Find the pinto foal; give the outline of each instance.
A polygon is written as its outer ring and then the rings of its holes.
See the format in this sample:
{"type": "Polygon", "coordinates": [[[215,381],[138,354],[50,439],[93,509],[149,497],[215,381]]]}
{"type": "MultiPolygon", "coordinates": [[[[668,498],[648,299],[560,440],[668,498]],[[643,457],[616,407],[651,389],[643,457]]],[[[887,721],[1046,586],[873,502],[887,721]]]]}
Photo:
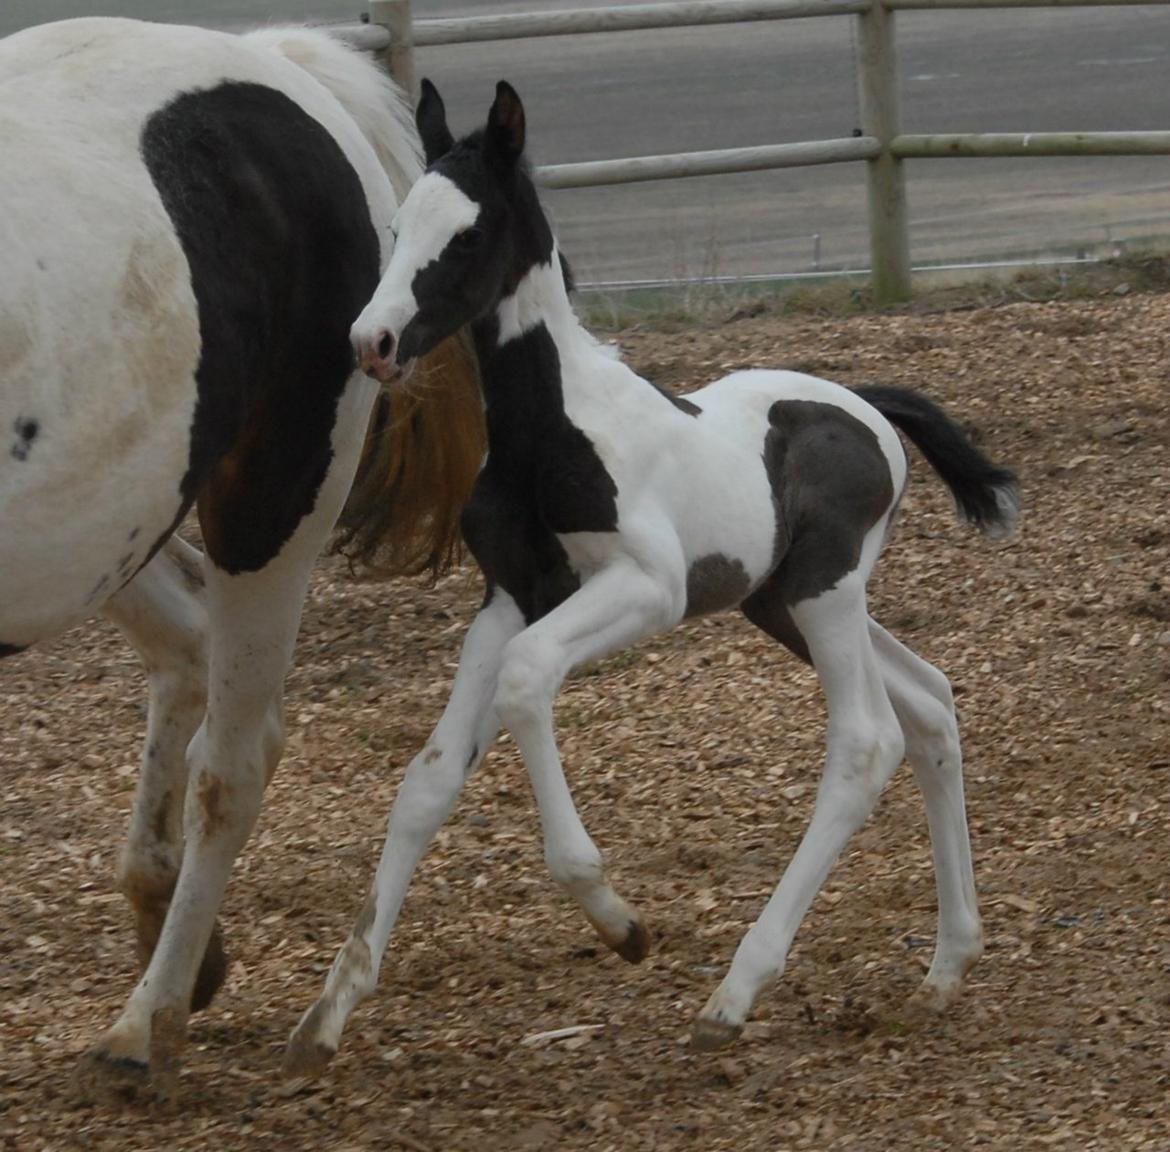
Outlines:
{"type": "Polygon", "coordinates": [[[948,680],[867,615],[865,587],[904,487],[907,463],[894,423],[914,441],[952,491],[962,516],[990,534],[1010,531],[1018,510],[1014,477],[985,458],[937,407],[913,391],[852,389],[788,371],[739,371],[683,398],[668,397],[603,350],[574,317],[553,235],[524,162],[525,120],[516,92],[501,82],[485,128],[455,143],[436,90],[425,81],[417,118],[429,166],[396,217],[397,243],[388,271],[351,332],[364,369],[385,383],[395,380],[440,339],[471,321],[480,364],[490,447],[463,521],[466,541],[484,572],[487,600],[467,634],[449,703],[431,737],[406,771],[370,897],[324,988],[290,1040],[288,1067],[295,1072],[317,1071],[336,1050],[347,1014],[375,987],[378,968],[415,865],[502,725],[514,736],[530,775],[543,826],[546,864],[607,945],[631,962],[645,957],[649,941],[640,916],[607,882],[600,855],[575,810],[556,745],[552,702],[567,672],[701,613],[738,606],[751,621],[815,667],[828,702],[827,757],[812,821],[782,880],[694,1025],[695,1046],[714,1049],[737,1036],[759,990],[780,974],[797,927],[831,867],[906,753],[924,794],[935,858],[940,920],[936,952],[918,998],[939,1009],[953,999],[982,948],[963,798],[959,737],[948,680]]]}

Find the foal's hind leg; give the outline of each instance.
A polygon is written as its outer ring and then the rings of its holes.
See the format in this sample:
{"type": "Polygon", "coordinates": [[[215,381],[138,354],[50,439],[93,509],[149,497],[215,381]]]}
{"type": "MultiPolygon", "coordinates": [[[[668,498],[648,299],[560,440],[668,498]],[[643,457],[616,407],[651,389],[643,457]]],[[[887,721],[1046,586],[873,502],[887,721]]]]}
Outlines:
{"type": "Polygon", "coordinates": [[[959,733],[949,681],[936,667],[924,661],[871,619],[868,631],[881,666],[882,676],[905,735],[907,756],[924,797],[932,843],[939,905],[939,925],[935,953],[928,973],[910,1006],[938,1012],[951,1003],[960,992],[965,975],[982,954],[982,938],[965,810],[959,733]]]}
{"type": "Polygon", "coordinates": [[[857,571],[829,591],[788,608],[778,597],[772,611],[758,598],[748,617],[799,650],[803,642],[819,675],[827,702],[827,752],[824,772],[811,822],[769,903],[739,945],[727,976],[703,1009],[695,1025],[692,1042],[700,1049],[718,1048],[737,1037],[759,991],[783,972],[787,954],[800,922],[847,841],[869,815],[881,791],[903,758],[903,736],[884,686],[879,665],[868,633],[863,580],[857,571]]]}
{"type": "MultiPolygon", "coordinates": [[[[187,748],[205,712],[207,674],[207,614],[203,595],[202,554],[175,536],[133,580],[103,606],[103,613],[118,626],[141,658],[148,674],[149,704],[146,737],[127,841],[118,869],[118,884],[135,911],[139,965],[145,970],[155,949],[178,874],[182,852],[182,813],[187,784],[187,748]]],[[[205,1008],[224,979],[227,963],[217,925],[200,968],[192,998],[192,1010],[205,1008]]]]}

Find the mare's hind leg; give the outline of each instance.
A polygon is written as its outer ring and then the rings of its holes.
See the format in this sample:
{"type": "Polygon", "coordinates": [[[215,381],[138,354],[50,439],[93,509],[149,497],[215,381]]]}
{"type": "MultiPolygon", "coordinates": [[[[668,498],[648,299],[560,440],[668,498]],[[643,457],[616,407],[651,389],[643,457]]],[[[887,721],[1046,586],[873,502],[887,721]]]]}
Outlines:
{"type": "Polygon", "coordinates": [[[183,815],[184,847],[178,879],[153,956],[118,1019],[83,1061],[77,1086],[83,1091],[136,1091],[148,1079],[156,1095],[166,1099],[175,1090],[192,994],[234,860],[254,827],[265,786],[283,750],[282,698],[284,677],[290,663],[312,565],[335,520],[352,476],[367,406],[356,391],[342,401],[333,437],[334,455],[309,513],[292,522],[291,534],[278,544],[272,534],[276,510],[264,476],[243,487],[231,486],[239,461],[222,470],[222,487],[200,500],[200,516],[210,561],[204,565],[209,644],[207,709],[188,751],[190,775],[183,815]],[[269,530],[270,548],[268,562],[233,573],[233,543],[254,557],[259,534],[252,526],[269,530]]]}
{"type": "Polygon", "coordinates": [[[884,686],[879,662],[868,634],[863,575],[868,564],[817,597],[787,606],[778,582],[757,593],[745,608],[751,620],[799,651],[806,649],[821,680],[828,710],[826,762],[812,820],[768,904],[740,943],[726,978],[707,1003],[696,1022],[692,1040],[698,1049],[714,1049],[737,1037],[759,991],[783,972],[788,952],[800,922],[848,840],[868,816],[881,791],[903,758],[902,733],[884,686]]]}
{"type": "MultiPolygon", "coordinates": [[[[187,748],[205,712],[207,677],[207,614],[203,593],[202,554],[175,536],[134,579],[103,606],[103,614],[119,627],[142,660],[148,675],[149,701],[146,736],[127,840],[118,868],[118,886],[134,909],[139,963],[145,970],[154,951],[178,875],[182,852],[182,813],[187,784],[187,748]]],[[[227,962],[217,924],[201,964],[192,997],[192,1011],[207,1007],[225,977],[227,962]]]]}
{"type": "Polygon", "coordinates": [[[871,620],[868,631],[881,666],[883,679],[905,736],[907,756],[924,797],[932,843],[939,905],[938,937],[930,970],[911,1001],[911,1008],[942,1011],[959,995],[966,972],[980,959],[983,948],[965,809],[959,734],[949,681],[937,668],[925,661],[871,620]]]}

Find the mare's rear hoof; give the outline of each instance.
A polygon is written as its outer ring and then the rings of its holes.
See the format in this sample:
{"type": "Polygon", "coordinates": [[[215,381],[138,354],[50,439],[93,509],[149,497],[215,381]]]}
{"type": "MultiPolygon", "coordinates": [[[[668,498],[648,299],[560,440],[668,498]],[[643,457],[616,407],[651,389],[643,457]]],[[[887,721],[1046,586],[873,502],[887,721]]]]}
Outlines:
{"type": "Polygon", "coordinates": [[[699,1016],[692,1027],[691,1045],[694,1050],[705,1052],[719,1050],[735,1042],[742,1032],[743,1026],[723,1019],[711,1018],[699,1016]]]}
{"type": "Polygon", "coordinates": [[[216,922],[200,966],[192,993],[190,1005],[191,1012],[198,1012],[207,1008],[224,982],[229,965],[229,960],[223,945],[223,938],[218,922],[216,922]]]}
{"type": "Polygon", "coordinates": [[[140,1102],[152,1100],[155,1095],[148,1064],[142,1061],[114,1055],[100,1047],[86,1051],[77,1064],[71,1082],[71,1094],[76,1102],[86,1104],[140,1102]]]}

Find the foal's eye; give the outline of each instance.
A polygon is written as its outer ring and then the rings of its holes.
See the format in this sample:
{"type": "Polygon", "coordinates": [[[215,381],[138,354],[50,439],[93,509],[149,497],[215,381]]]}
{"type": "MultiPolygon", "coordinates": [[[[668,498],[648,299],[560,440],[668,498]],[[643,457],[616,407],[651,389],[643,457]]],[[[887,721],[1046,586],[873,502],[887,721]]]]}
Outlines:
{"type": "Polygon", "coordinates": [[[452,236],[451,246],[460,251],[469,251],[478,246],[483,236],[482,230],[473,226],[452,236]]]}

